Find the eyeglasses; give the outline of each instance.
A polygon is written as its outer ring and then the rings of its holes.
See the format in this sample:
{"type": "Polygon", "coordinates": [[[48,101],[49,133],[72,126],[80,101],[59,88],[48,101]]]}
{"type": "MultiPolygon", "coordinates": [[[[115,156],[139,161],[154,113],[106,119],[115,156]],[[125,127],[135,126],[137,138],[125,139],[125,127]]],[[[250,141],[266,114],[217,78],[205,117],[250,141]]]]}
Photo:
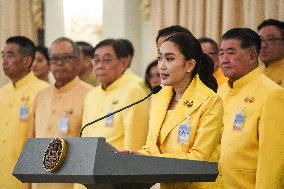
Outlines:
{"type": "Polygon", "coordinates": [[[54,63],[53,64],[58,62],[60,61],[64,63],[65,63],[69,62],[75,58],[77,58],[73,55],[63,55],[61,56],[50,56],[50,63],[54,63]]]}
{"type": "Polygon", "coordinates": [[[94,60],[94,64],[97,65],[98,65],[101,61],[103,65],[107,65],[111,63],[112,61],[112,59],[111,58],[107,58],[99,59],[95,58],[94,60]]]}
{"type": "Polygon", "coordinates": [[[284,40],[284,38],[278,37],[269,37],[265,38],[261,37],[260,36],[261,42],[264,42],[270,45],[277,43],[275,42],[277,41],[284,40]]]}

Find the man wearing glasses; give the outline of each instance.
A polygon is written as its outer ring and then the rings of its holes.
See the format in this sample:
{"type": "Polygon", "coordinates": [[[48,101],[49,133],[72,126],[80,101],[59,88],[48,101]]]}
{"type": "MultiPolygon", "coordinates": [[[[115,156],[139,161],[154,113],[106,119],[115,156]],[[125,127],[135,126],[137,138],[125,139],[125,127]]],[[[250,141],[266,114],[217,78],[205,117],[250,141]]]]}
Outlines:
{"type": "MultiPolygon", "coordinates": [[[[107,39],[100,42],[95,46],[94,63],[94,70],[97,78],[100,83],[100,85],[91,91],[86,97],[84,107],[83,125],[121,108],[145,97],[146,93],[142,86],[130,80],[125,73],[125,68],[127,64],[124,60],[124,52],[119,41],[114,39],[107,39]]],[[[89,137],[105,137],[107,142],[108,142],[119,150],[127,150],[136,151],[140,149],[145,143],[147,135],[149,117],[148,113],[149,109],[149,101],[147,100],[116,114],[113,115],[86,128],[82,134],[82,136],[89,137]]]]}
{"type": "Polygon", "coordinates": [[[259,58],[264,65],[264,74],[281,86],[283,87],[284,85],[284,73],[283,75],[284,69],[284,22],[278,20],[272,19],[267,19],[269,20],[264,20],[258,27],[258,33],[261,39],[261,49],[259,58]]]}
{"type": "MultiPolygon", "coordinates": [[[[91,90],[86,97],[84,104],[83,125],[91,122],[98,118],[102,117],[145,97],[146,93],[142,86],[135,82],[129,80],[129,79],[125,73],[125,69],[128,65],[126,61],[124,61],[124,50],[121,46],[120,41],[113,39],[106,39],[99,42],[94,48],[94,71],[100,85],[91,90]]],[[[137,151],[145,144],[148,130],[149,112],[149,101],[146,100],[142,102],[93,124],[86,128],[82,133],[82,137],[102,137],[106,138],[106,141],[119,150],[126,150],[137,151]]],[[[86,188],[82,185],[77,185],[73,189],[86,188]]]]}
{"type": "MultiPolygon", "coordinates": [[[[79,136],[82,123],[83,107],[84,98],[88,91],[92,89],[92,86],[82,81],[78,77],[78,72],[80,51],[76,44],[71,40],[67,38],[59,38],[53,42],[49,51],[51,71],[55,79],[55,84],[40,92],[35,101],[35,109],[33,129],[30,132],[31,136],[43,138],[48,137],[70,137],[79,136]]],[[[33,189],[38,188],[42,189],[46,188],[53,189],[69,189],[73,188],[73,184],[34,184],[33,189]]]]}

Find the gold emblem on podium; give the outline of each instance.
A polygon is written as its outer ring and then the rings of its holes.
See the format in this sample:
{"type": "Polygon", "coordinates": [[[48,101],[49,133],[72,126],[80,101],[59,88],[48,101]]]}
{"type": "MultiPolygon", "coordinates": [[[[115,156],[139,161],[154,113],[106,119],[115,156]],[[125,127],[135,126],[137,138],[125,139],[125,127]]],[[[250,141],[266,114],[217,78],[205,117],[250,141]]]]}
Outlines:
{"type": "Polygon", "coordinates": [[[65,140],[60,138],[54,138],[49,144],[44,154],[43,161],[43,167],[46,171],[50,172],[54,172],[58,170],[62,165],[65,159],[67,151],[67,144],[65,140]]]}

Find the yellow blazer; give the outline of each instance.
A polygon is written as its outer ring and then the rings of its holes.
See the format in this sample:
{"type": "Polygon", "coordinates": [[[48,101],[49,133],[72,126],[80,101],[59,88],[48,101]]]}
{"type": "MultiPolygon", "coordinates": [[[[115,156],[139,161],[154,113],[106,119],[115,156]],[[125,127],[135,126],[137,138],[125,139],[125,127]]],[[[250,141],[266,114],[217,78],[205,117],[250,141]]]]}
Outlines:
{"type": "MultiPolygon", "coordinates": [[[[218,161],[218,148],[220,143],[220,139],[223,126],[223,107],[221,98],[209,88],[204,85],[197,75],[188,87],[170,116],[164,124],[164,122],[168,109],[168,107],[174,92],[172,87],[165,87],[153,98],[153,105],[151,108],[150,116],[149,131],[146,144],[140,152],[146,155],[151,155],[163,157],[179,158],[183,159],[207,161],[218,161]],[[190,117],[191,132],[188,140],[188,144],[178,144],[177,141],[179,124],[183,122],[187,113],[190,117]]],[[[188,189],[189,184],[186,184],[188,189]]]]}

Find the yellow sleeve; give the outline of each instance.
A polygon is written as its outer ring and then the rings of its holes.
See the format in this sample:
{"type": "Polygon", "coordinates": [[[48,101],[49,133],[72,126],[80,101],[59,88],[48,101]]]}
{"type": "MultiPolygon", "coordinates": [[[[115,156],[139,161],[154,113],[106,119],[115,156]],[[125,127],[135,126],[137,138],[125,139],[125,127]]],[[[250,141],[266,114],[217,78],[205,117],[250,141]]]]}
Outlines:
{"type": "Polygon", "coordinates": [[[269,96],[264,105],[259,122],[259,147],[257,168],[256,181],[256,189],[267,189],[265,188],[274,189],[280,189],[284,188],[284,90],[282,89],[275,92],[269,96]]]}
{"type": "Polygon", "coordinates": [[[203,113],[200,117],[198,128],[194,141],[193,145],[187,153],[183,152],[177,153],[165,153],[158,156],[162,157],[168,157],[184,159],[195,160],[201,160],[208,161],[211,156],[213,151],[217,149],[217,146],[220,142],[223,125],[223,107],[221,98],[217,95],[213,95],[215,96],[210,97],[207,101],[203,106],[203,113]]]}
{"type": "MultiPolygon", "coordinates": [[[[137,151],[145,144],[148,131],[149,119],[149,101],[148,99],[144,101],[129,108],[125,111],[123,112],[124,132],[124,149],[126,150],[137,151]]],[[[128,100],[129,104],[145,97],[146,95],[144,90],[140,87],[138,88],[134,88],[129,91],[128,100]]]]}
{"type": "Polygon", "coordinates": [[[152,130],[150,126],[149,129],[147,137],[146,144],[140,149],[142,150],[137,151],[140,153],[144,155],[151,155],[150,150],[150,144],[149,144],[151,140],[152,132],[151,132],[152,130]]]}
{"type": "Polygon", "coordinates": [[[156,95],[152,95],[150,99],[149,117],[149,125],[147,137],[146,143],[138,152],[144,155],[151,155],[150,148],[151,144],[154,145],[151,143],[156,143],[154,142],[153,141],[153,137],[152,139],[153,134],[153,130],[155,126],[156,125],[152,125],[150,124],[151,122],[151,117],[153,109],[152,107],[155,106],[155,101],[156,95]]]}
{"type": "Polygon", "coordinates": [[[28,134],[28,138],[34,138],[35,136],[35,118],[36,114],[35,116],[37,104],[39,93],[38,93],[35,98],[34,103],[33,101],[33,106],[32,110],[34,111],[31,112],[30,125],[28,134]]]}

